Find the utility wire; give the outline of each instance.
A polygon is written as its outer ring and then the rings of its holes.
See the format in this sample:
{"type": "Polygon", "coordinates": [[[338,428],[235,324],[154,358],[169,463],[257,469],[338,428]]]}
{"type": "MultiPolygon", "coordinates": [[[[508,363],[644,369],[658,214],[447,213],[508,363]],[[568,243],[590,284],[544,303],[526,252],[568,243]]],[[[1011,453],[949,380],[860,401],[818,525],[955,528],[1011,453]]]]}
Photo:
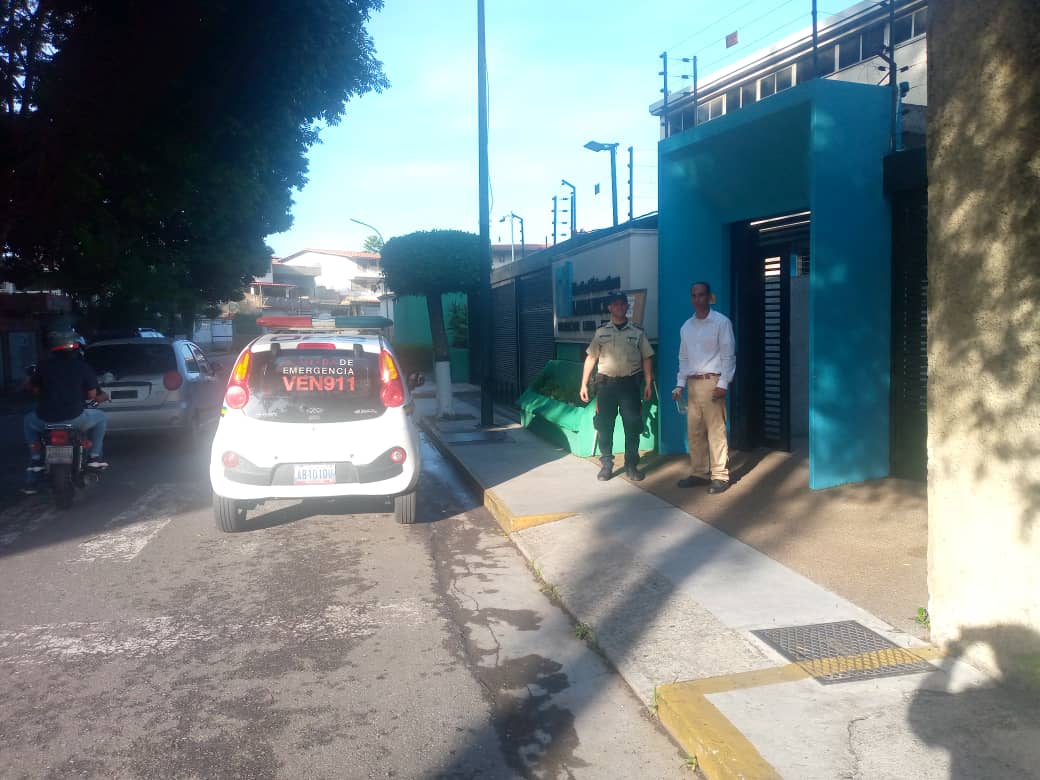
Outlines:
{"type": "Polygon", "coordinates": [[[697,37],[733,16],[741,10],[753,4],[757,0],[750,0],[734,9],[729,13],[715,20],[691,35],[668,48],[665,50],[670,52],[676,49],[680,46],[697,37]]]}
{"type": "Polygon", "coordinates": [[[731,59],[733,55],[737,54],[759,43],[764,40],[771,38],[777,33],[804,17],[804,12],[795,17],[790,19],[767,33],[742,45],[735,50],[706,64],[703,68],[708,69],[718,64],[731,59]]]}

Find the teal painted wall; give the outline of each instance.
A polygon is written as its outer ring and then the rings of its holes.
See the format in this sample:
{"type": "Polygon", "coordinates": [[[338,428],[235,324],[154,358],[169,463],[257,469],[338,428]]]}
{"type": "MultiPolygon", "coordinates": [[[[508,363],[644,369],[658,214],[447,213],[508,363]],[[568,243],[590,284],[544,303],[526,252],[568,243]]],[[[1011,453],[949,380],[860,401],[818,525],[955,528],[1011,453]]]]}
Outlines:
{"type": "Polygon", "coordinates": [[[819,488],[883,477],[889,474],[889,417],[891,346],[891,212],[883,190],[883,158],[889,150],[888,126],[890,107],[888,91],[864,85],[846,84],[849,89],[827,90],[826,99],[814,101],[812,144],[812,210],[810,297],[810,487],[819,488]]]}
{"type": "MultiPolygon", "coordinates": [[[[417,296],[401,296],[394,302],[394,344],[433,346],[429,323],[429,316],[425,297],[417,296]]],[[[465,307],[467,303],[467,296],[463,293],[446,293],[441,296],[446,327],[449,320],[452,306],[457,303],[465,307]]],[[[451,333],[449,329],[449,344],[451,340],[451,333]]]]}
{"type": "MultiPolygon", "coordinates": [[[[883,194],[882,159],[888,148],[889,103],[887,91],[877,87],[818,79],[780,93],[747,108],[663,140],[659,146],[659,289],[674,291],[659,300],[661,390],[675,386],[680,325],[692,314],[688,292],[691,283],[702,278],[712,284],[720,311],[730,316],[732,303],[729,232],[732,223],[812,208],[810,331],[810,486],[816,489],[888,474],[888,416],[890,249],[889,211],[883,194]]],[[[686,452],[685,422],[671,404],[662,404],[660,441],[662,453],[686,452]]]]}
{"type": "MultiPolygon", "coordinates": [[[[403,356],[426,349],[431,351],[429,359],[432,366],[432,341],[426,297],[416,296],[402,296],[395,301],[393,318],[394,322],[394,330],[393,343],[396,351],[403,356]]],[[[450,353],[452,380],[456,382],[470,382],[470,378],[468,348],[463,349],[451,347],[450,353]]],[[[450,346],[454,336],[450,327],[452,306],[456,304],[467,307],[467,296],[463,293],[444,293],[442,297],[442,306],[450,346]]]]}

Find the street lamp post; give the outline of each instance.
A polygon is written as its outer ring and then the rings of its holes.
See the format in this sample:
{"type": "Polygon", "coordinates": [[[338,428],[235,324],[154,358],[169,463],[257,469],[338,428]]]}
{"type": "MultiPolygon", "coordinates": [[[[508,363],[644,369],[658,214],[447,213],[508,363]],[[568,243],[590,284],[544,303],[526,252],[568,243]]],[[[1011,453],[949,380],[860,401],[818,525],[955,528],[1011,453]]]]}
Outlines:
{"type": "MultiPolygon", "coordinates": [[[[515,255],[514,224],[511,218],[510,220],[510,233],[511,255],[511,263],[515,261],[515,255]]],[[[508,216],[504,216],[499,219],[500,224],[504,222],[511,217],[508,216]]]]}
{"type": "Polygon", "coordinates": [[[378,229],[371,225],[355,218],[349,218],[349,220],[353,222],[368,228],[375,232],[379,239],[382,244],[386,243],[381,233],[378,229]]]}
{"type": "MultiPolygon", "coordinates": [[[[523,218],[511,211],[508,215],[502,217],[499,222],[503,222],[507,219],[510,219],[511,241],[511,247],[515,247],[514,241],[513,224],[514,220],[519,221],[520,225],[521,249],[521,259],[525,259],[525,245],[524,222],[523,218]]],[[[515,254],[511,249],[511,257],[515,262],[515,254]]]]}
{"type": "Polygon", "coordinates": [[[589,141],[584,146],[584,148],[597,152],[609,150],[610,154],[612,193],[612,205],[613,225],[617,226],[618,222],[617,184],[616,165],[616,153],[619,143],[603,143],[595,141],[589,141]]]}

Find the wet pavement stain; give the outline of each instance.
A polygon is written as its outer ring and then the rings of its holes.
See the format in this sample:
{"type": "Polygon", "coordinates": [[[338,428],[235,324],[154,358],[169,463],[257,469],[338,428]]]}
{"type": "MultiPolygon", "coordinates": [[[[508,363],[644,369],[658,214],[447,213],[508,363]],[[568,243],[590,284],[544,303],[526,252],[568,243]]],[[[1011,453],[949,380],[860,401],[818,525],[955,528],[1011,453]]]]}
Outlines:
{"type": "MultiPolygon", "coordinates": [[[[450,625],[455,626],[457,646],[450,648],[461,656],[481,685],[491,709],[492,723],[506,764],[521,777],[569,776],[568,769],[588,766],[576,753],[579,743],[574,713],[554,702],[554,697],[571,686],[560,662],[530,653],[518,658],[503,658],[495,633],[504,625],[515,631],[539,631],[543,618],[534,610],[481,606],[480,597],[497,593],[500,588],[480,588],[475,595],[458,584],[496,583],[496,575],[507,567],[496,562],[486,547],[489,533],[499,533],[490,518],[485,529],[471,523],[464,507],[475,504],[470,496],[452,496],[438,509],[445,519],[432,528],[427,540],[431,559],[435,562],[442,607],[450,612],[450,625]],[[478,641],[478,637],[486,643],[488,635],[493,638],[491,647],[478,641]]],[[[546,598],[545,609],[557,609],[546,598]]],[[[449,772],[443,776],[458,777],[466,775],[449,772]]]]}

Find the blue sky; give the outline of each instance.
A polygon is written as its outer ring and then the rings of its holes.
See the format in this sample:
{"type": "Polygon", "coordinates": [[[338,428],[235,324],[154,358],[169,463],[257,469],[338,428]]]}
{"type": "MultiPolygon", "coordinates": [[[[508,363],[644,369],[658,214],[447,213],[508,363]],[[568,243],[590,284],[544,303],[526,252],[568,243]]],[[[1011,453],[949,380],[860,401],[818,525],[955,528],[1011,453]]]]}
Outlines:
{"type": "MultiPolygon", "coordinates": [[[[577,228],[589,230],[611,225],[609,153],[584,150],[586,141],[618,142],[618,210],[622,222],[628,214],[628,146],[634,146],[634,215],[657,209],[656,149],[660,126],[647,107],[661,98],[660,52],[669,51],[669,86],[673,92],[689,84],[678,77],[691,69],[680,58],[698,55],[700,79],[811,24],[811,0],[657,0],[639,4],[624,0],[486,0],[492,243],[510,243],[509,221],[498,220],[511,211],[524,218],[527,243],[552,242],[552,197],[570,194],[559,182],[565,178],[577,187],[577,228]],[[738,31],[739,43],[727,50],[724,36],[738,31]]],[[[476,48],[476,0],[386,0],[385,8],[373,16],[368,29],[392,86],[349,103],[341,124],[322,130],[322,142],[309,152],[309,185],[294,195],[294,228],[266,239],[278,256],[309,248],[357,250],[371,230],[349,221],[352,217],[374,225],[386,239],[417,230],[448,228],[478,232],[476,48]]],[[[837,0],[832,7],[820,5],[820,18],[849,6],[848,0],[837,0]]]]}

